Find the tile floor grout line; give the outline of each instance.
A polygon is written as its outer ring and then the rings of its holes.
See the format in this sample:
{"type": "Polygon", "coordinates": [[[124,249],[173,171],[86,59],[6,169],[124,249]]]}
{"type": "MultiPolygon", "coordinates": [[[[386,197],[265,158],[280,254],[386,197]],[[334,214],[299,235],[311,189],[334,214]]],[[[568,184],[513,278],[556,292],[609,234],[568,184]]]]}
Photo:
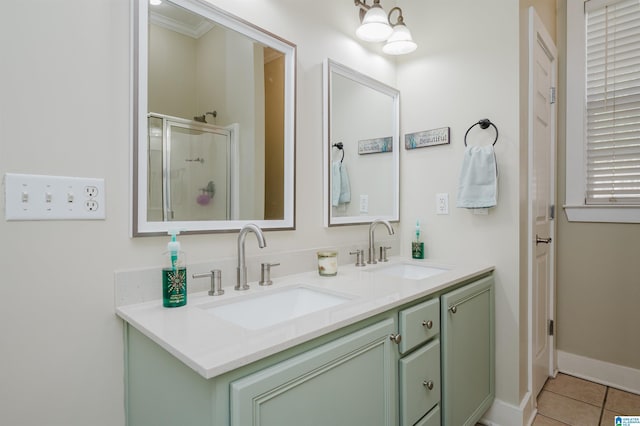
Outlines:
{"type": "Polygon", "coordinates": [[[574,400],[574,401],[584,403],[597,408],[603,408],[604,406],[604,402],[603,400],[603,405],[596,405],[592,403],[578,399],[575,398],[565,394],[553,391],[546,389],[543,388],[543,390],[548,392],[574,400]]]}
{"type": "Polygon", "coordinates": [[[608,395],[610,387],[608,386],[606,386],[605,391],[605,395],[603,400],[603,404],[600,415],[599,422],[598,424],[601,425],[603,420],[605,407],[606,405],[608,395]]]}

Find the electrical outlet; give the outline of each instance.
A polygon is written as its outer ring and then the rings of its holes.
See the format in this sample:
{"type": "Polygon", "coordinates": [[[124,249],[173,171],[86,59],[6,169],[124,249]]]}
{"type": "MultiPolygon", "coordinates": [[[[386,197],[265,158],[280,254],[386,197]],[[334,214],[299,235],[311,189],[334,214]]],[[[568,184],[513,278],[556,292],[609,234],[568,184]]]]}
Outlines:
{"type": "Polygon", "coordinates": [[[84,191],[85,189],[85,195],[89,198],[93,198],[97,197],[99,192],[97,187],[93,185],[87,185],[89,186],[85,186],[84,191]]]}
{"type": "Polygon", "coordinates": [[[368,195],[360,195],[360,213],[368,213],[368,195]]]}
{"type": "Polygon", "coordinates": [[[104,179],[19,174],[7,173],[4,180],[5,192],[5,217],[7,221],[36,220],[98,219],[105,219],[104,179]]]}
{"type": "Polygon", "coordinates": [[[440,193],[436,194],[436,214],[441,215],[448,215],[449,213],[449,200],[448,193],[440,193]]]}
{"type": "Polygon", "coordinates": [[[93,212],[98,211],[99,207],[99,206],[98,202],[92,199],[88,199],[90,200],[85,201],[85,205],[86,209],[90,212],[93,212]]]}

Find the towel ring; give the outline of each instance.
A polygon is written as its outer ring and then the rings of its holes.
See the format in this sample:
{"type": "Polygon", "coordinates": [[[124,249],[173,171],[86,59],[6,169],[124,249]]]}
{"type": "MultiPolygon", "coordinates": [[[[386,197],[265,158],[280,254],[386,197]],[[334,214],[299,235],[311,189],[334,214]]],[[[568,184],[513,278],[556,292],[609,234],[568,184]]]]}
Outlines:
{"type": "Polygon", "coordinates": [[[344,159],[344,147],[342,142],[339,142],[332,145],[332,147],[334,147],[341,151],[342,153],[342,157],[340,161],[342,163],[344,159]]]}
{"type": "Polygon", "coordinates": [[[475,123],[466,131],[464,138],[464,143],[466,148],[467,144],[467,136],[469,132],[474,126],[479,125],[481,129],[487,129],[490,125],[491,127],[492,125],[495,130],[496,134],[495,139],[492,145],[496,146],[495,145],[498,139],[498,130],[496,126],[488,119],[482,119],[475,123]]]}

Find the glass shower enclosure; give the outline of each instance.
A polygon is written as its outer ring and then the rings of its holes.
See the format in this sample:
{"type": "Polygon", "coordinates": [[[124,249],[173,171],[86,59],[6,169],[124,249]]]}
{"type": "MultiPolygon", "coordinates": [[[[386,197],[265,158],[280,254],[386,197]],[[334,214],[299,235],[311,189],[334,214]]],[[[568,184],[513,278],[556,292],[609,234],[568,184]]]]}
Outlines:
{"type": "Polygon", "coordinates": [[[149,113],[148,118],[149,133],[148,183],[147,217],[149,221],[168,221],[231,220],[236,215],[237,205],[232,196],[232,186],[237,170],[234,159],[235,138],[237,134],[234,126],[223,127],[154,113],[149,113]]]}

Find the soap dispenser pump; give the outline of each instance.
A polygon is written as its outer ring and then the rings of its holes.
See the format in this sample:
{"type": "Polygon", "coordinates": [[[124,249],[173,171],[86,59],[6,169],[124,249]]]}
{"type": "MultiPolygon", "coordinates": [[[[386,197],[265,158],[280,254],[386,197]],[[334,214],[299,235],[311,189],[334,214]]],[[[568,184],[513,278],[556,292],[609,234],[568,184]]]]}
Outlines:
{"type": "Polygon", "coordinates": [[[180,232],[175,230],[170,230],[171,239],[167,246],[167,250],[164,254],[165,261],[165,265],[162,270],[163,307],[177,307],[184,306],[187,301],[187,275],[185,255],[180,249],[181,247],[175,236],[180,232]]]}

